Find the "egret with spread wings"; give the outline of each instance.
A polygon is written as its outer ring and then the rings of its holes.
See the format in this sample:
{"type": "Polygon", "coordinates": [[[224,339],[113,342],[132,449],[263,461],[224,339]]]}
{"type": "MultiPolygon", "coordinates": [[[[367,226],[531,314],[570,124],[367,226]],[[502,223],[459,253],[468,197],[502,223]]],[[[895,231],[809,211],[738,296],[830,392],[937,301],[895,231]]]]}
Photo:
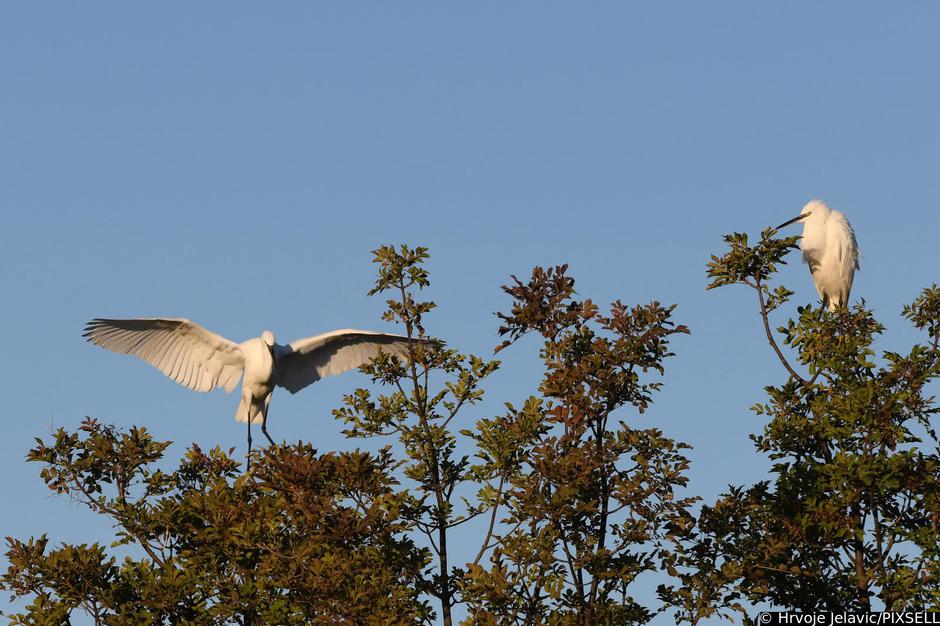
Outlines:
{"type": "Polygon", "coordinates": [[[804,226],[801,247],[805,263],[809,265],[814,282],[823,305],[834,311],[838,308],[847,306],[855,272],[859,267],[859,253],[854,231],[843,213],[831,209],[822,201],[812,200],[803,207],[800,215],[778,226],[779,229],[796,222],[802,222],[804,226]]]}
{"type": "Polygon", "coordinates": [[[235,343],[187,319],[164,318],[116,319],[95,318],[86,325],[83,336],[90,342],[112,351],[136,356],[149,363],[180,384],[196,391],[205,393],[219,387],[230,393],[243,376],[242,393],[235,419],[248,424],[248,444],[251,448],[251,424],[260,422],[263,434],[274,444],[266,429],[268,407],[275,386],[283,387],[293,394],[326,376],[339,374],[364,365],[381,351],[402,355],[408,352],[408,337],[363,330],[342,329],[291,342],[287,345],[276,344],[273,332],[266,330],[260,336],[241,343],[235,343]]]}

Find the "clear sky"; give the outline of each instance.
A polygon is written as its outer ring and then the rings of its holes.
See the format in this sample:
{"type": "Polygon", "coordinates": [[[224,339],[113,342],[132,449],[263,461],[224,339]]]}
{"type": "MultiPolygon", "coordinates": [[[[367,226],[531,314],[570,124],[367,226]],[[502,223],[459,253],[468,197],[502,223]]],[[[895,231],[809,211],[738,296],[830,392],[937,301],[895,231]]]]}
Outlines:
{"type": "MultiPolygon", "coordinates": [[[[138,423],[177,443],[244,447],[245,429],[234,422],[235,395],[192,393],[141,362],[91,347],[80,336],[83,323],[95,316],[185,316],[237,341],[269,328],[283,341],[345,326],[394,331],[378,319],[382,303],[365,297],[374,276],[369,252],[379,244],[405,242],[431,248],[432,297],[439,305],[428,329],[462,350],[486,354],[497,344],[495,312],[509,304],[498,285],[538,264],[569,263],[581,294],[598,301],[679,303],[675,317],[694,333],[676,340],[658,405],[632,423],[655,426],[694,446],[691,491],[711,500],[729,483],[757,480],[769,466],[747,440],[762,422],[747,409],[784,376],[764,342],[752,298],[743,288],[705,292],[705,264],[731,230],[755,231],[793,216],[815,196],[848,214],[863,255],[852,298],[864,298],[890,327],[882,347],[906,350],[914,336],[899,318],[900,306],[940,276],[940,37],[940,5],[925,1],[887,4],[860,2],[462,3],[61,3],[9,2],[0,11],[0,264],[4,435],[0,440],[5,504],[0,509],[0,536],[40,534],[75,542],[107,538],[108,526],[81,507],[50,495],[24,455],[37,437],[90,416],[125,427],[138,423]]],[[[329,414],[345,392],[369,380],[354,372],[293,396],[279,389],[271,404],[271,430],[277,438],[312,440],[324,450],[355,447],[329,414]]],[[[530,340],[502,354],[506,366],[491,380],[489,402],[466,414],[464,426],[532,393],[538,378],[537,344],[530,340]]],[[[802,304],[816,299],[808,273],[794,258],[782,274],[802,304]]]]}

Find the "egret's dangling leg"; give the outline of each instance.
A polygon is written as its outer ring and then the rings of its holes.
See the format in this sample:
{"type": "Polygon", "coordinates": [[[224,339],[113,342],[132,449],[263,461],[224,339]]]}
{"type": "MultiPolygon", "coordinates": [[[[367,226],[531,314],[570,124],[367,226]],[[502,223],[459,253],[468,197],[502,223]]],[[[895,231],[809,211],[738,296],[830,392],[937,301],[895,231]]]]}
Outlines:
{"type": "Polygon", "coordinates": [[[247,441],[248,445],[247,460],[247,470],[250,470],[251,462],[252,441],[251,428],[250,409],[249,411],[249,418],[247,422],[247,441]]]}
{"type": "Polygon", "coordinates": [[[268,433],[266,429],[266,424],[268,409],[271,397],[274,394],[269,393],[265,398],[262,410],[262,423],[261,430],[272,446],[276,445],[268,433]]]}
{"type": "Polygon", "coordinates": [[[248,394],[243,392],[243,397],[242,402],[245,407],[248,437],[248,463],[247,468],[250,469],[250,464],[252,449],[252,444],[251,425],[258,412],[258,408],[253,401],[253,398],[248,394]]]}

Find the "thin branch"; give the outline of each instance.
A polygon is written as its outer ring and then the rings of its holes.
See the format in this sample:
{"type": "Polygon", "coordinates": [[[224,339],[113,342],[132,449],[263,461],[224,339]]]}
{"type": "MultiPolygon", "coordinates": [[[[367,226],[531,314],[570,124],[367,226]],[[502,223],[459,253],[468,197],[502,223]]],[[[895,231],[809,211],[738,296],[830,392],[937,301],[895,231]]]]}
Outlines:
{"type": "Polygon", "coordinates": [[[568,565],[572,575],[572,581],[577,587],[579,604],[582,608],[585,604],[584,591],[584,583],[581,568],[576,566],[576,559],[571,553],[566,535],[563,530],[559,527],[562,540],[562,547],[566,557],[568,565]]]}
{"type": "Polygon", "coordinates": [[[766,570],[785,574],[795,576],[802,576],[807,577],[814,578],[817,576],[814,573],[801,570],[795,572],[790,570],[770,566],[766,566],[757,564],[755,567],[766,570]]]}
{"type": "Polygon", "coordinates": [[[515,524],[506,534],[496,537],[491,547],[495,547],[500,545],[504,545],[507,539],[508,539],[522,526],[523,522],[521,521],[515,524]]]}
{"type": "Polygon", "coordinates": [[[76,489],[85,497],[86,505],[93,510],[111,517],[120,523],[138,542],[152,560],[160,566],[164,566],[164,560],[160,558],[147,539],[132,531],[130,527],[122,521],[127,517],[119,511],[110,507],[107,507],[89,494],[83,487],[77,476],[73,474],[71,478],[76,489]]]}
{"type": "Polygon", "coordinates": [[[478,564],[483,555],[488,548],[489,542],[494,530],[497,513],[500,503],[503,488],[505,480],[505,474],[500,477],[499,486],[498,484],[497,493],[490,518],[488,529],[480,549],[476,557],[473,562],[474,565],[478,564]]]}
{"type": "Polygon", "coordinates": [[[393,381],[396,387],[402,395],[410,411],[416,414],[419,414],[419,409],[417,405],[413,403],[409,396],[405,391],[401,384],[400,379],[397,378],[393,381]]]}
{"type": "Polygon", "coordinates": [[[466,399],[470,396],[472,390],[468,390],[468,392],[461,397],[454,406],[449,415],[444,421],[441,428],[446,428],[449,423],[455,416],[464,403],[466,399]]]}
{"type": "Polygon", "coordinates": [[[447,525],[448,529],[454,528],[481,515],[485,511],[479,511],[472,513],[468,513],[465,517],[447,525]]]}
{"type": "Polygon", "coordinates": [[[432,531],[421,529],[424,534],[426,535],[430,542],[435,553],[440,555],[440,551],[437,546],[434,540],[432,531]]]}
{"type": "Polygon", "coordinates": [[[792,377],[806,385],[807,381],[794,370],[782,352],[773,336],[769,321],[769,312],[766,305],[762,288],[762,284],[759,278],[756,278],[754,286],[757,292],[761,311],[761,315],[767,339],[780,361],[792,377]]]}

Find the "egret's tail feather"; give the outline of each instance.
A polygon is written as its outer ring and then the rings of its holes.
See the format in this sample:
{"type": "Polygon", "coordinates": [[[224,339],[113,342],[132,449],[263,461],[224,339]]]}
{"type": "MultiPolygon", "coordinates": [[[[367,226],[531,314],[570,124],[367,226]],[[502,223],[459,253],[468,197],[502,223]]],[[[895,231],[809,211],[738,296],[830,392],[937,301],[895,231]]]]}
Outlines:
{"type": "MultiPolygon", "coordinates": [[[[251,401],[242,396],[235,415],[235,421],[242,423],[246,423],[249,421],[249,417],[251,404],[251,401]]],[[[256,412],[254,417],[251,421],[252,424],[262,423],[263,417],[260,411],[256,412]]]]}

